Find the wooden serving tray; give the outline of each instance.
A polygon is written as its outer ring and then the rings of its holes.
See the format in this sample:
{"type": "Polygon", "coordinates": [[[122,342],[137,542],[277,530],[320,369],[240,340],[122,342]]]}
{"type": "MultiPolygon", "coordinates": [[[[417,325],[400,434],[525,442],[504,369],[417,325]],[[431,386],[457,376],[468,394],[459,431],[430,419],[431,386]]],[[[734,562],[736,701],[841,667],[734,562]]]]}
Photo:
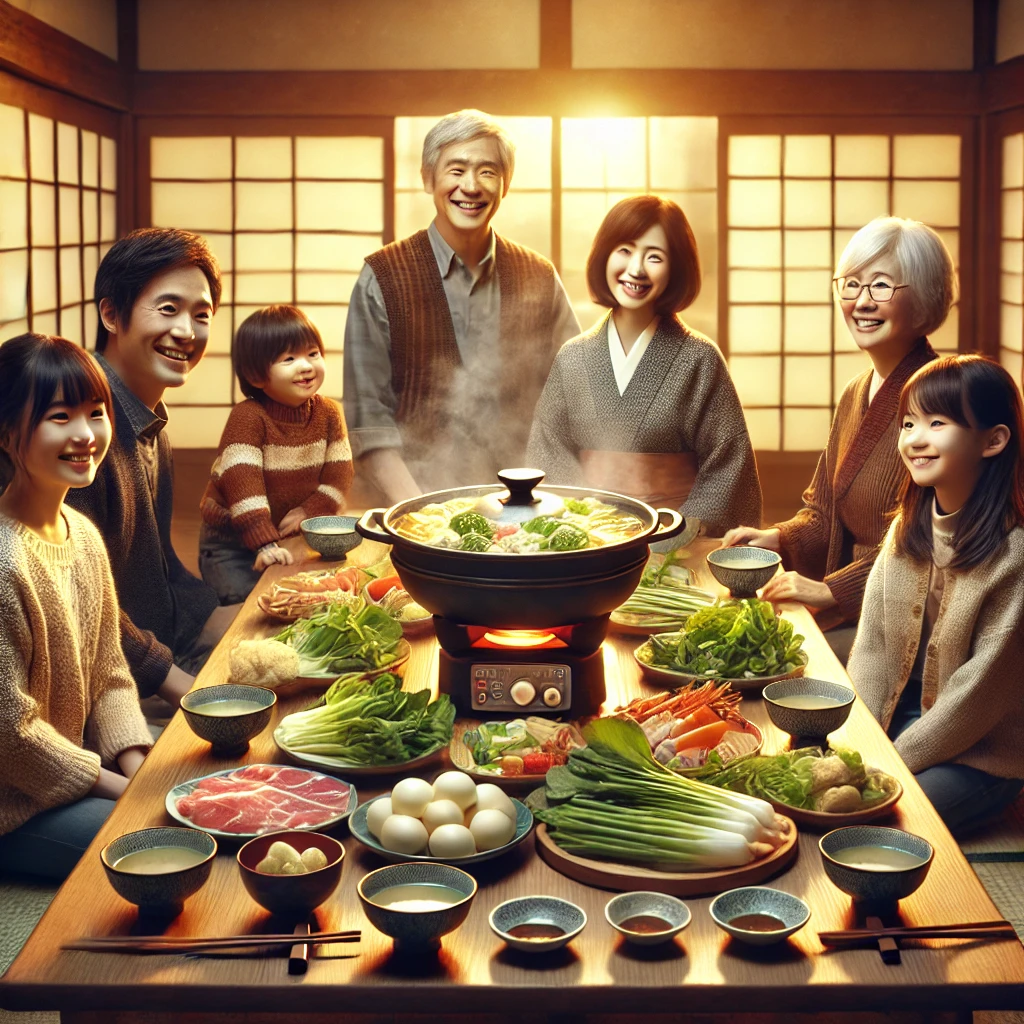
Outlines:
{"type": "Polygon", "coordinates": [[[767,856],[742,867],[700,872],[664,872],[637,865],[628,865],[582,858],[563,851],[550,837],[545,824],[539,823],[535,831],[537,849],[542,859],[558,872],[585,884],[614,891],[654,891],[680,897],[710,896],[733,888],[757,884],[782,871],[796,858],[798,835],[794,822],[784,815],[780,815],[786,821],[784,842],[767,856]]]}

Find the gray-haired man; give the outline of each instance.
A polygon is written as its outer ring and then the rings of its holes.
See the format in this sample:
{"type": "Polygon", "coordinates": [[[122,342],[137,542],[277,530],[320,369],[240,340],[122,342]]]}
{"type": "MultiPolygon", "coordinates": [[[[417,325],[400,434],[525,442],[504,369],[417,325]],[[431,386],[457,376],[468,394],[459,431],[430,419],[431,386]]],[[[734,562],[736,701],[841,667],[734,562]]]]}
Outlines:
{"type": "Polygon", "coordinates": [[[389,504],[437,488],[489,482],[498,468],[522,463],[535,404],[560,344],[579,333],[579,326],[554,266],[542,256],[495,234],[489,225],[508,190],[514,168],[514,145],[500,126],[481,111],[465,110],[444,117],[425,137],[421,173],[426,191],[432,194],[437,214],[428,228],[369,255],[351,297],[345,336],[344,408],[358,471],[375,484],[389,504]]]}

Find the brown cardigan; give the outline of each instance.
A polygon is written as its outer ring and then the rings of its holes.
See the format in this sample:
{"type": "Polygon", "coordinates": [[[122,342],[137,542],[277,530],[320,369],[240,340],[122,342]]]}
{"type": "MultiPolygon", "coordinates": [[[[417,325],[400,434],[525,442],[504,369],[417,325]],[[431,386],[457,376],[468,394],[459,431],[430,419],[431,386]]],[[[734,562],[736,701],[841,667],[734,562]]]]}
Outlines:
{"type": "Polygon", "coordinates": [[[775,524],[781,535],[781,552],[785,566],[809,578],[825,580],[838,604],[822,612],[816,621],[823,630],[858,621],[867,578],[888,525],[905,472],[897,450],[899,397],[904,384],[916,370],[937,357],[926,339],[922,338],[887,378],[870,404],[868,400],[872,374],[870,370],[850,381],[840,398],[825,449],[821,454],[812,482],[803,495],[804,507],[789,521],[775,524]]]}

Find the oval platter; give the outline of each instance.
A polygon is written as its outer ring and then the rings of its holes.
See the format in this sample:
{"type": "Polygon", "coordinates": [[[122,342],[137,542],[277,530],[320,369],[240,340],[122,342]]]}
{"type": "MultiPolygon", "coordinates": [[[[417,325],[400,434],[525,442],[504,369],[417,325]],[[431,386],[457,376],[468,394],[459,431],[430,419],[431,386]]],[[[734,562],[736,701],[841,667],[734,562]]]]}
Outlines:
{"type": "MultiPolygon", "coordinates": [[[[302,772],[312,779],[329,777],[305,768],[283,765],[254,764],[238,766],[192,779],[172,787],[165,796],[165,809],[170,816],[184,826],[205,832],[218,839],[233,840],[242,840],[254,838],[267,832],[279,830],[284,826],[272,823],[257,831],[235,832],[200,826],[180,813],[177,808],[178,800],[191,794],[206,780],[223,777],[244,769],[262,768],[283,769],[292,772],[302,772]]],[[[358,797],[355,787],[350,783],[346,783],[349,788],[348,802],[344,811],[314,824],[293,826],[305,830],[319,830],[328,828],[345,820],[357,807],[358,797]]],[[[332,777],[331,782],[346,782],[332,777]]]]}
{"type": "MultiPolygon", "coordinates": [[[[392,672],[406,663],[411,655],[411,646],[404,636],[398,642],[395,660],[379,669],[367,670],[363,673],[369,678],[374,678],[387,672],[392,672]]],[[[301,675],[296,678],[295,682],[306,684],[310,683],[331,684],[343,673],[334,673],[327,675],[301,675]]]]}
{"type": "Polygon", "coordinates": [[[741,867],[711,871],[679,872],[658,871],[648,867],[583,858],[563,851],[552,839],[543,823],[538,825],[536,831],[536,849],[543,860],[561,874],[588,885],[619,892],[652,891],[680,897],[697,897],[714,895],[733,888],[757,884],[783,871],[796,857],[798,846],[798,832],[794,821],[785,815],[780,815],[784,820],[784,839],[781,845],[766,856],[741,867]]]}
{"type": "Polygon", "coordinates": [[[458,866],[470,866],[498,857],[512,850],[526,839],[533,827],[534,821],[532,813],[525,804],[514,798],[510,798],[515,806],[517,815],[515,836],[508,843],[496,849],[477,853],[468,857],[454,858],[442,858],[425,855],[408,855],[386,850],[369,831],[367,824],[367,815],[369,807],[378,800],[385,798],[389,794],[383,794],[359,806],[350,818],[349,825],[352,834],[359,842],[390,863],[421,862],[435,862],[458,866]]]}
{"type": "Polygon", "coordinates": [[[717,682],[729,681],[734,689],[742,691],[759,690],[769,683],[791,678],[798,678],[804,674],[804,666],[799,666],[791,672],[766,676],[727,679],[723,677],[691,674],[648,664],[638,655],[642,650],[649,650],[649,640],[634,650],[633,657],[644,676],[652,682],[676,688],[692,682],[711,679],[717,682]]]}
{"type": "Polygon", "coordinates": [[[892,813],[903,792],[903,787],[895,777],[885,776],[891,780],[893,790],[885,800],[859,811],[844,813],[835,813],[809,810],[793,807],[771,800],[773,806],[778,813],[791,819],[799,826],[808,830],[826,832],[841,827],[864,824],[884,817],[892,813]]]}
{"type": "Polygon", "coordinates": [[[332,756],[302,753],[292,750],[279,738],[280,724],[272,736],[278,747],[290,760],[302,765],[320,769],[332,773],[340,773],[353,777],[370,777],[381,776],[416,770],[438,759],[446,748],[446,744],[442,743],[436,749],[418,757],[401,763],[377,765],[353,764],[332,756]]]}

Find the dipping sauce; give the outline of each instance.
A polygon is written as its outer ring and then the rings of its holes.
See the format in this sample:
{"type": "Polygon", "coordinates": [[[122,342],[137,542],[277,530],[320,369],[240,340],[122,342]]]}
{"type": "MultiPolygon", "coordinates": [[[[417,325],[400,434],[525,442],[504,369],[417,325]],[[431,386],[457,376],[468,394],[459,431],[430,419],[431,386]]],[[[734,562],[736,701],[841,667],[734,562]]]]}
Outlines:
{"type": "Polygon", "coordinates": [[[264,709],[264,705],[256,701],[244,699],[222,699],[196,705],[187,709],[192,713],[216,717],[229,717],[252,713],[264,709]]]}
{"type": "Polygon", "coordinates": [[[414,883],[394,886],[384,889],[369,898],[370,902],[387,909],[415,912],[425,912],[443,910],[466,899],[468,895],[452,887],[430,883],[414,883]]]}
{"type": "Polygon", "coordinates": [[[623,930],[639,934],[654,934],[672,930],[673,926],[669,921],[654,915],[643,914],[632,916],[619,923],[619,927],[623,930]]]}
{"type": "Polygon", "coordinates": [[[733,918],[728,922],[730,926],[744,931],[759,932],[767,932],[783,930],[787,927],[785,922],[771,915],[762,913],[756,913],[743,915],[733,918]]]}
{"type": "Polygon", "coordinates": [[[526,922],[512,926],[507,930],[507,934],[518,939],[535,940],[539,941],[558,938],[565,935],[567,931],[559,926],[551,923],[533,922],[526,922]]]}
{"type": "Polygon", "coordinates": [[[845,848],[830,854],[832,859],[846,865],[868,871],[900,871],[920,866],[927,858],[901,850],[884,846],[862,845],[845,848]]]}
{"type": "Polygon", "coordinates": [[[207,858],[207,854],[194,849],[174,847],[155,847],[129,853],[115,862],[112,867],[122,872],[140,874],[163,874],[185,869],[196,865],[207,858]]]}
{"type": "Polygon", "coordinates": [[[770,698],[773,703],[786,708],[810,710],[817,709],[839,707],[848,702],[830,697],[812,694],[799,694],[774,698],[770,698]]]}

